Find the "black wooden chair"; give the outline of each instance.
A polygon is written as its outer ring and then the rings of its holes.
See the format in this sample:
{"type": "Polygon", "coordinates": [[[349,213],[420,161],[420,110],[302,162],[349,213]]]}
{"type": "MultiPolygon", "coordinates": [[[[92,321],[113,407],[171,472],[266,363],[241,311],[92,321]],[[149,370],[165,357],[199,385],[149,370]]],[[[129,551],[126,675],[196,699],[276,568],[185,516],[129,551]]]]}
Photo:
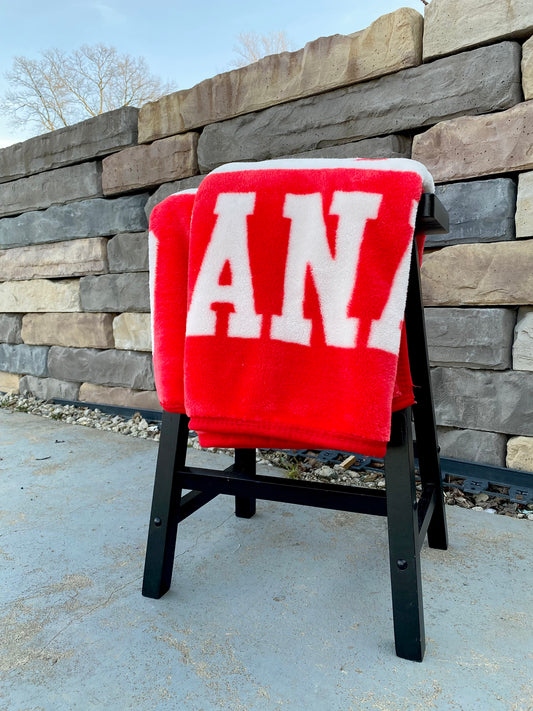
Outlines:
{"type": "MultiPolygon", "coordinates": [[[[256,498],[387,517],[396,655],[409,660],[422,661],[425,647],[420,551],[426,536],[430,547],[445,550],[447,546],[447,531],[423,311],[417,249],[413,248],[405,316],[410,367],[416,390],[416,405],[393,413],[391,437],[385,459],[386,491],[256,475],[256,449],[236,449],[233,464],[224,471],[186,466],[186,456],[189,430],[187,415],[163,412],[162,425],[152,502],[142,592],[144,596],[159,599],[171,586],[178,524],[219,494],[235,495],[235,515],[249,519],[256,511],[256,498]],[[417,496],[413,439],[413,421],[416,437],[421,494],[417,496]]],[[[416,231],[425,234],[445,233],[448,229],[448,215],[434,194],[423,194],[417,214],[416,231]]]]}

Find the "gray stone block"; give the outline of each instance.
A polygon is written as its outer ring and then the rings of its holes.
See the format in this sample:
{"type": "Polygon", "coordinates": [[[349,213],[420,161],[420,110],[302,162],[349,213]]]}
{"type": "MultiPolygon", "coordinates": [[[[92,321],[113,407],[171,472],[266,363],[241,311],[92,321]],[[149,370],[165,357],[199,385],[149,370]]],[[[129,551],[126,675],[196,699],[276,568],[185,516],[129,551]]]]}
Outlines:
{"type": "Polygon", "coordinates": [[[505,466],[507,446],[507,435],[493,432],[486,432],[469,429],[464,430],[442,427],[438,427],[438,440],[442,456],[495,466],[505,466]]]}
{"type": "Polygon", "coordinates": [[[22,319],[22,314],[14,314],[0,313],[0,343],[19,344],[23,342],[21,335],[22,319]]]}
{"type": "Polygon", "coordinates": [[[20,379],[19,386],[19,391],[22,396],[33,396],[39,399],[46,400],[57,398],[77,401],[80,388],[80,383],[69,382],[52,378],[41,378],[30,375],[25,375],[20,379]]]}
{"type": "Polygon", "coordinates": [[[168,197],[173,194],[181,191],[196,188],[198,187],[205,176],[203,175],[197,175],[192,177],[163,184],[149,197],[145,207],[146,216],[149,217],[154,206],[168,197]]]}
{"type": "Polygon", "coordinates": [[[80,279],[80,298],[82,310],[92,312],[112,312],[119,313],[128,311],[135,312],[148,312],[150,308],[148,273],[143,272],[137,273],[111,274],[94,277],[90,276],[80,279]]]}
{"type": "Polygon", "coordinates": [[[107,250],[109,271],[113,273],[145,271],[148,271],[148,232],[141,233],[128,233],[118,234],[110,240],[107,245],[107,250]]]}
{"type": "Polygon", "coordinates": [[[123,107],[66,127],[43,134],[0,150],[0,183],[33,174],[100,157],[136,144],[137,140],[137,125],[138,109],[133,107],[123,107]]]}
{"type": "Polygon", "coordinates": [[[358,141],[339,144],[302,152],[289,156],[282,156],[280,157],[307,158],[386,158],[394,158],[399,157],[410,158],[411,152],[412,139],[406,136],[398,135],[390,135],[386,136],[366,139],[358,141]]]}
{"type": "Polygon", "coordinates": [[[530,436],[533,431],[533,372],[519,371],[485,371],[462,368],[453,368],[437,367],[432,370],[433,391],[438,425],[467,429],[472,429],[516,435],[530,436]]]}
{"type": "Polygon", "coordinates": [[[492,179],[467,182],[453,183],[436,187],[436,194],[448,212],[450,220],[449,234],[428,235],[425,248],[439,247],[462,243],[490,242],[511,240],[515,239],[515,217],[517,188],[514,181],[508,178],[492,179]]]}
{"type": "Polygon", "coordinates": [[[48,347],[44,346],[32,346],[24,344],[16,345],[4,344],[0,344],[0,371],[4,371],[10,373],[25,374],[29,374],[37,376],[48,376],[47,364],[48,347]]]}
{"type": "Polygon", "coordinates": [[[51,377],[77,382],[82,381],[99,385],[116,386],[122,386],[135,389],[151,390],[155,388],[151,355],[129,351],[83,349],[78,349],[53,346],[50,350],[48,360],[49,373],[51,377]]]}
{"type": "Polygon", "coordinates": [[[425,308],[425,315],[427,338],[430,360],[432,365],[461,366],[472,368],[506,369],[511,367],[511,359],[516,313],[513,309],[485,308],[425,308]]]}
{"type": "Polygon", "coordinates": [[[148,225],[144,209],[148,195],[143,194],[112,199],[95,198],[60,206],[54,206],[40,212],[28,212],[16,217],[0,219],[0,248],[4,248],[63,241],[72,239],[114,235],[123,232],[134,232],[146,230],[148,225]]]}
{"type": "Polygon", "coordinates": [[[100,162],[89,162],[34,175],[11,182],[0,184],[0,216],[6,216],[36,210],[44,209],[54,205],[58,205],[102,196],[102,166],[100,162]]]}
{"type": "Polygon", "coordinates": [[[350,141],[409,130],[467,114],[482,114],[511,107],[522,100],[520,67],[521,49],[518,43],[504,42],[442,59],[374,80],[292,102],[206,126],[199,139],[198,152],[200,171],[206,172],[223,163],[238,160],[259,160],[288,155],[350,141]]]}

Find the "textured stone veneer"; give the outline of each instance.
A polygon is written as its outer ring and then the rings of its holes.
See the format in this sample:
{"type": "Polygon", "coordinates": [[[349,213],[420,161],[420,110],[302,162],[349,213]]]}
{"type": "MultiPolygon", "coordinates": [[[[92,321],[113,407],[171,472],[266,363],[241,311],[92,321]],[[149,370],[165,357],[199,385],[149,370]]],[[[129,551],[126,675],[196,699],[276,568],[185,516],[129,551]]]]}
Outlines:
{"type": "Polygon", "coordinates": [[[309,43],[301,50],[268,56],[247,67],[228,72],[206,80],[192,88],[174,93],[142,107],[139,117],[139,142],[144,143],[169,135],[180,133],[239,115],[263,109],[272,105],[323,92],[337,87],[361,82],[419,64],[421,60],[422,40],[422,16],[413,9],[403,8],[393,13],[380,17],[366,29],[348,36],[324,37],[309,43]]]}
{"type": "Polygon", "coordinates": [[[423,54],[425,62],[429,59],[500,39],[512,37],[522,38],[533,34],[533,5],[530,0],[490,0],[486,1],[474,0],[433,0],[425,7],[425,15],[423,43],[424,47],[423,54]]]}
{"type": "Polygon", "coordinates": [[[332,144],[412,129],[464,114],[478,114],[512,107],[521,100],[520,67],[521,48],[517,43],[507,42],[447,58],[364,83],[269,108],[263,111],[207,126],[199,137],[198,158],[201,172],[206,172],[219,165],[234,160],[258,160],[302,152],[332,144]]]}
{"type": "Polygon", "coordinates": [[[446,456],[533,471],[533,62],[533,3],[529,0],[433,0],[425,8],[425,21],[415,9],[403,8],[380,18],[359,32],[316,39],[300,50],[266,57],[247,67],[222,74],[137,109],[123,108],[0,150],[0,392],[16,391],[46,399],[56,397],[150,409],[159,409],[153,381],[148,270],[148,220],[154,205],[176,191],[198,187],[206,172],[224,162],[284,157],[319,158],[414,158],[425,164],[435,177],[437,194],[450,214],[450,233],[427,237],[422,273],[429,350],[432,366],[441,451],[446,456]]]}

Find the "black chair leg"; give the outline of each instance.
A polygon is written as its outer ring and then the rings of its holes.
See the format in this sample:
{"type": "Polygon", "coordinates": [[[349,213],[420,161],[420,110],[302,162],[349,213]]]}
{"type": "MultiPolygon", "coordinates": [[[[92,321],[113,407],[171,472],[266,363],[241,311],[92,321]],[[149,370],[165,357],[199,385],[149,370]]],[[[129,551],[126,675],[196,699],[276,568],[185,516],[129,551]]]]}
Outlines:
{"type": "Polygon", "coordinates": [[[419,531],[411,421],[411,407],[393,414],[391,440],[388,446],[385,461],[388,530],[394,628],[396,652],[399,657],[414,661],[422,661],[425,649],[425,637],[419,543],[419,531]]]}
{"type": "Polygon", "coordinates": [[[156,469],[144,572],[142,594],[146,597],[158,599],[170,588],[173,567],[182,489],[177,471],[184,466],[188,439],[188,419],[185,415],[163,412],[161,432],[156,469]]]}
{"type": "Polygon", "coordinates": [[[413,248],[405,318],[410,364],[413,381],[416,385],[415,391],[416,403],[413,407],[413,412],[417,445],[420,476],[423,486],[431,485],[435,491],[435,506],[428,529],[428,546],[446,551],[448,544],[448,537],[444,498],[436,431],[436,421],[433,403],[428,350],[422,301],[420,273],[417,251],[413,248]]]}
{"type": "Polygon", "coordinates": [[[434,413],[431,398],[426,404],[422,401],[426,399],[426,393],[413,408],[418,455],[420,477],[423,487],[430,486],[435,489],[435,505],[427,531],[429,547],[446,551],[448,547],[448,536],[443,487],[434,418],[434,413]]]}
{"type": "MultiPolygon", "coordinates": [[[[236,474],[242,473],[248,476],[255,476],[256,470],[256,449],[235,449],[235,463],[232,470],[236,474]]],[[[256,499],[235,496],[235,516],[242,518],[251,518],[256,512],[256,499]]]]}

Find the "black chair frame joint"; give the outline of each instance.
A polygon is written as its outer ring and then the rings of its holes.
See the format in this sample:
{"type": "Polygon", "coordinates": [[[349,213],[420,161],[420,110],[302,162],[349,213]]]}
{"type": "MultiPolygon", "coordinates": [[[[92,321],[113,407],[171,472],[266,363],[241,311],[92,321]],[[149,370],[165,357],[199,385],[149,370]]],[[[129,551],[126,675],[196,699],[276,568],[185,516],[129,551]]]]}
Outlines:
{"type": "MultiPolygon", "coordinates": [[[[224,471],[186,466],[188,419],[186,415],[164,412],[155,477],[142,591],[144,596],[158,599],[168,590],[171,584],[178,524],[221,493],[235,496],[235,515],[247,519],[255,514],[257,498],[351,512],[387,516],[395,643],[397,655],[408,660],[423,661],[425,646],[420,551],[426,535],[429,547],[446,550],[448,540],[423,311],[417,250],[413,248],[405,317],[411,373],[416,386],[416,403],[412,407],[393,413],[390,438],[385,459],[386,491],[299,481],[256,475],[256,449],[236,449],[233,464],[224,471]],[[421,493],[417,497],[413,448],[413,422],[417,440],[421,493]]],[[[416,231],[425,234],[448,232],[448,216],[442,205],[434,195],[423,194],[417,214],[416,231]]]]}

